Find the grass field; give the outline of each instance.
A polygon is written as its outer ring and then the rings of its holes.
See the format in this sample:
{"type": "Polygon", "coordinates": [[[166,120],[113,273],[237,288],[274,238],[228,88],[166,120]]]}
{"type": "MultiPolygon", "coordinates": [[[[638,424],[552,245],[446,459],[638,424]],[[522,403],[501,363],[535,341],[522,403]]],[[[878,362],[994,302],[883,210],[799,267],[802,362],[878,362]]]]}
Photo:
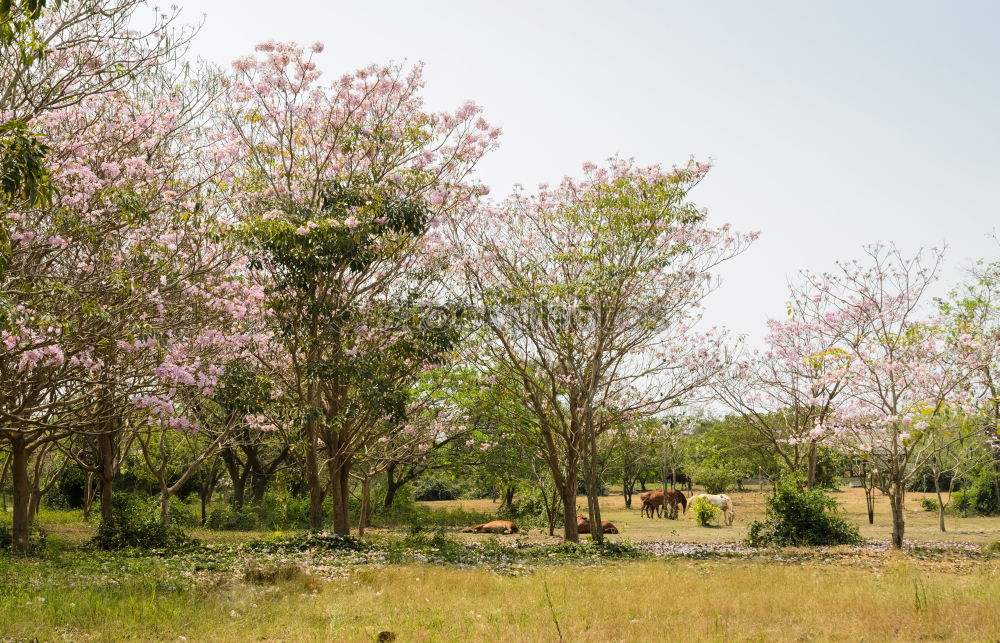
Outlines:
{"type": "MultiPolygon", "coordinates": [[[[642,541],[723,542],[743,539],[749,522],[763,517],[767,493],[755,489],[730,493],[736,512],[736,522],[730,527],[703,528],[696,525],[690,516],[676,520],[642,518],[638,509],[640,502],[636,497],[632,509],[626,509],[621,494],[604,497],[601,501],[602,518],[614,522],[621,532],[616,538],[642,541]]],[[[938,541],[982,543],[1000,539],[1000,517],[968,517],[946,516],[946,533],[939,530],[937,513],[924,511],[920,506],[921,498],[935,495],[911,492],[906,498],[906,539],[916,542],[938,541]]],[[[848,518],[859,526],[863,537],[889,542],[891,533],[891,519],[888,499],[880,494],[876,494],[875,525],[868,525],[864,491],[860,489],[843,488],[833,494],[848,518]]],[[[488,499],[432,502],[423,504],[444,508],[460,507],[472,511],[496,511],[496,505],[488,499]]],[[[586,498],[582,496],[578,498],[578,510],[586,516],[586,498]]],[[[544,541],[547,532],[531,530],[532,536],[544,541]]]]}
{"type": "MultiPolygon", "coordinates": [[[[392,631],[399,641],[505,640],[510,641],[690,641],[960,640],[997,641],[1000,634],[1000,556],[982,553],[977,545],[1000,540],[1000,518],[948,518],[948,533],[938,532],[936,514],[919,509],[920,494],[910,494],[907,510],[909,551],[893,552],[877,548],[784,549],[752,555],[667,556],[627,561],[595,560],[507,567],[399,562],[297,552],[292,556],[247,553],[236,545],[261,533],[192,530],[208,546],[177,555],[102,553],[80,548],[94,527],[83,523],[78,512],[43,512],[40,520],[51,536],[46,557],[19,559],[0,555],[0,640],[143,641],[373,641],[381,631],[392,631]],[[957,542],[978,544],[961,550],[937,546],[957,542]],[[262,579],[255,569],[274,570],[262,579]]],[[[763,515],[764,493],[733,493],[738,519],[732,527],[700,528],[690,520],[643,519],[616,494],[602,500],[603,513],[623,531],[610,539],[643,542],[725,543],[741,540],[750,521],[763,515]]],[[[867,525],[862,490],[848,488],[834,494],[849,517],[870,540],[888,541],[888,504],[879,497],[875,525],[867,525]]],[[[516,538],[460,534],[456,527],[448,536],[466,543],[543,544],[557,541],[536,528],[516,538]]],[[[495,512],[496,506],[488,500],[429,503],[434,507],[495,512]]],[[[400,538],[403,530],[374,529],[375,539],[400,538]]]]}
{"type": "Polygon", "coordinates": [[[215,575],[198,581],[167,570],[155,561],[129,567],[108,576],[95,570],[89,574],[71,565],[62,569],[18,563],[22,590],[6,591],[0,604],[0,627],[8,640],[321,641],[372,641],[380,630],[395,632],[400,640],[610,641],[643,640],[866,640],[871,641],[944,639],[993,641],[1000,632],[1000,562],[992,561],[956,574],[889,557],[873,568],[831,567],[813,563],[792,566],[748,561],[647,561],[592,567],[561,566],[517,577],[501,576],[484,570],[425,565],[354,569],[342,578],[327,580],[300,573],[271,585],[249,584],[237,576],[215,575]]]}

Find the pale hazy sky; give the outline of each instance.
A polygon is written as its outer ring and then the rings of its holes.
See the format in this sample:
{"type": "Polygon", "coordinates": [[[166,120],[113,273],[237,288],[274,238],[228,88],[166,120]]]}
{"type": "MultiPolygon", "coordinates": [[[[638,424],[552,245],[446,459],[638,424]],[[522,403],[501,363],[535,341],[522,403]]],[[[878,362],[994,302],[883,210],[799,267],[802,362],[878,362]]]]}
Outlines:
{"type": "Polygon", "coordinates": [[[763,232],[759,242],[723,270],[724,286],[709,299],[706,320],[759,339],[766,317],[783,315],[787,281],[800,269],[825,270],[838,258],[858,258],[862,244],[893,240],[906,251],[946,243],[950,246],[944,282],[954,282],[977,257],[1000,258],[1000,248],[987,234],[1000,228],[1000,37],[1000,2],[838,1],[485,2],[325,0],[181,0],[186,21],[206,20],[193,49],[202,57],[224,65],[268,39],[327,44],[318,62],[330,80],[364,65],[393,60],[426,63],[426,100],[430,109],[449,109],[469,98],[484,106],[487,119],[503,128],[501,147],[481,163],[478,174],[500,198],[517,182],[529,188],[580,172],[581,163],[618,154],[645,163],[681,164],[690,156],[715,159],[715,167],[691,197],[710,212],[710,221],[763,232]]]}

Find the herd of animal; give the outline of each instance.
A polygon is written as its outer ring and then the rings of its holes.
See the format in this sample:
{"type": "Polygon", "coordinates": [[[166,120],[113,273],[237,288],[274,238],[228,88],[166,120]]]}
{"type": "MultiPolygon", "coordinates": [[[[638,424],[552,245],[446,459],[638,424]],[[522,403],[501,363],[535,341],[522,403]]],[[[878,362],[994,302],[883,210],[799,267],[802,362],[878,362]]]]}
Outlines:
{"type": "MultiPolygon", "coordinates": [[[[725,524],[731,526],[736,518],[731,498],[725,494],[697,494],[688,499],[682,490],[670,489],[665,492],[661,490],[645,492],[639,495],[642,502],[641,515],[650,518],[663,516],[676,520],[680,512],[686,515],[687,505],[700,498],[722,510],[725,524]]],[[[513,521],[496,520],[464,528],[461,532],[468,533],[514,534],[520,531],[513,521]]],[[[581,514],[577,514],[577,529],[580,534],[591,534],[589,519],[581,514]]],[[[620,530],[610,521],[602,521],[602,531],[606,534],[618,534],[620,530]]]]}

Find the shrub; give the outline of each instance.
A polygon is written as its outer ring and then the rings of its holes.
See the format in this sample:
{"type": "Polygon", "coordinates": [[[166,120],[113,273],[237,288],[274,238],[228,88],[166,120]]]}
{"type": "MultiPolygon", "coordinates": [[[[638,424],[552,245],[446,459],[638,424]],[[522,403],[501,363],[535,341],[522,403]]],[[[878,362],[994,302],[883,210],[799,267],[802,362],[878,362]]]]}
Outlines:
{"type": "Polygon", "coordinates": [[[294,536],[277,539],[257,539],[248,541],[245,545],[246,549],[259,553],[282,553],[306,551],[341,552],[345,551],[358,552],[370,550],[372,545],[363,539],[350,535],[342,535],[328,532],[314,531],[309,531],[294,536]]]}
{"type": "Polygon", "coordinates": [[[994,515],[1000,513],[1000,505],[996,496],[995,487],[998,473],[988,470],[984,470],[977,476],[969,486],[965,493],[969,495],[972,507],[974,512],[979,515],[994,515]]]}
{"type": "Polygon", "coordinates": [[[972,514],[986,516],[1000,513],[1000,507],[995,494],[995,483],[997,474],[992,471],[984,470],[961,491],[956,492],[953,497],[952,507],[955,512],[965,516],[972,514]]]}
{"type": "Polygon", "coordinates": [[[697,498],[690,508],[696,522],[699,526],[708,527],[713,522],[717,520],[720,514],[720,509],[703,498],[697,498]]]}
{"type": "Polygon", "coordinates": [[[83,508],[84,484],[85,475],[77,465],[73,464],[65,469],[53,488],[45,495],[43,500],[47,508],[64,510],[71,509],[79,509],[83,508]]]}
{"type": "Polygon", "coordinates": [[[114,550],[133,547],[147,549],[173,548],[193,543],[175,522],[165,527],[160,523],[158,499],[117,493],[113,501],[113,517],[111,521],[102,521],[90,543],[99,549],[114,550]]]}
{"type": "MultiPolygon", "coordinates": [[[[40,527],[33,525],[29,525],[28,548],[28,555],[35,555],[43,553],[45,549],[47,540],[47,532],[40,527]]],[[[11,550],[13,543],[12,525],[5,523],[0,523],[0,551],[4,551],[11,550]]]]}
{"type": "Polygon", "coordinates": [[[794,483],[782,482],[776,486],[773,494],[767,501],[765,520],[751,522],[746,541],[749,546],[770,546],[862,544],[863,540],[856,527],[839,514],[835,500],[819,489],[799,489],[794,483]]]}
{"type": "Polygon", "coordinates": [[[395,503],[391,508],[377,512],[374,522],[380,525],[391,526],[434,527],[449,527],[466,526],[488,522],[496,519],[495,515],[487,512],[477,512],[464,510],[460,507],[455,509],[432,509],[423,505],[395,503]]]}
{"type": "Polygon", "coordinates": [[[995,540],[987,544],[983,545],[983,551],[986,555],[991,556],[1000,556],[1000,540],[995,540]]]}
{"type": "Polygon", "coordinates": [[[923,497],[920,501],[920,506],[924,511],[933,512],[938,512],[939,506],[937,499],[930,497],[923,497]]]}
{"type": "MultiPolygon", "coordinates": [[[[543,496],[544,490],[534,488],[520,495],[512,505],[505,506],[498,511],[496,517],[497,519],[514,521],[522,527],[548,527],[543,496]]],[[[561,515],[561,506],[559,510],[561,515]]]]}
{"type": "Polygon", "coordinates": [[[444,474],[429,475],[412,483],[414,498],[419,501],[457,500],[463,494],[464,490],[462,483],[444,474]]]}
{"type": "MultiPolygon", "coordinates": [[[[310,528],[309,517],[309,497],[291,496],[283,497],[269,491],[261,499],[259,503],[245,505],[239,509],[229,506],[220,507],[213,510],[206,521],[206,527],[215,530],[233,530],[237,531],[266,530],[270,531],[300,529],[310,528]]],[[[330,516],[325,511],[325,519],[330,516]]]]}
{"type": "Polygon", "coordinates": [[[241,510],[237,510],[230,506],[226,506],[213,510],[209,515],[206,522],[206,528],[217,530],[225,530],[248,531],[258,529],[258,523],[257,516],[252,513],[241,510]]]}
{"type": "Polygon", "coordinates": [[[950,512],[966,517],[973,511],[973,505],[972,498],[967,491],[963,490],[954,493],[952,500],[949,506],[950,512]]]}
{"type": "Polygon", "coordinates": [[[844,472],[850,469],[850,459],[846,456],[833,449],[820,446],[817,451],[815,475],[815,484],[820,487],[831,489],[837,489],[844,481],[844,472]]]}
{"type": "Polygon", "coordinates": [[[731,489],[736,483],[736,477],[734,473],[726,469],[718,467],[705,467],[698,470],[695,481],[705,487],[706,493],[711,494],[720,494],[725,493],[731,489]]]}

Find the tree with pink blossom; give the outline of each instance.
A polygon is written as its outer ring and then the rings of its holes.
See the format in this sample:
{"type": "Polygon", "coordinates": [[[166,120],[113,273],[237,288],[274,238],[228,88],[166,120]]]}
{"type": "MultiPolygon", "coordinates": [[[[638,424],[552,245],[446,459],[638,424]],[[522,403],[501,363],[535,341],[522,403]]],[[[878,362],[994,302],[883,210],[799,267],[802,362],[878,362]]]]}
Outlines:
{"type": "Polygon", "coordinates": [[[321,48],[269,42],[259,45],[255,55],[237,59],[226,82],[228,97],[225,108],[231,134],[243,158],[234,187],[241,238],[268,304],[263,321],[275,340],[260,361],[297,409],[305,473],[310,489],[312,526],[320,527],[325,486],[333,503],[333,528],[339,533],[348,533],[348,497],[355,457],[383,434],[382,416],[402,417],[407,395],[401,384],[442,359],[449,349],[449,328],[458,311],[449,307],[440,281],[446,255],[444,225],[485,190],[467,179],[474,164],[494,145],[499,132],[482,119],[479,108],[470,102],[453,113],[430,113],[423,108],[421,67],[371,66],[323,85],[312,57],[321,48]]]}
{"type": "Polygon", "coordinates": [[[821,322],[816,298],[795,293],[789,303],[787,319],[769,321],[764,351],[757,350],[731,362],[725,375],[716,379],[714,387],[715,394],[738,418],[762,440],[770,445],[771,451],[781,460],[788,471],[802,476],[810,489],[816,482],[817,449],[828,436],[823,427],[846,392],[849,355],[838,343],[843,339],[840,328],[829,328],[821,322]]]}
{"type": "MultiPolygon", "coordinates": [[[[699,305],[715,284],[710,270],[741,252],[755,235],[740,235],[723,226],[714,230],[705,224],[706,214],[687,200],[688,192],[702,179],[709,165],[692,162],[680,168],[639,167],[628,161],[614,160],[604,169],[587,163],[582,180],[564,179],[557,187],[542,186],[534,196],[519,191],[498,205],[483,208],[454,228],[464,294],[476,309],[487,339],[474,360],[512,374],[507,391],[533,412],[545,447],[544,456],[563,500],[565,539],[577,542],[576,491],[582,465],[593,484],[597,458],[584,462],[584,453],[596,454],[598,435],[612,424],[601,419],[652,416],[684,401],[721,369],[724,360],[717,335],[694,333],[699,305]]],[[[593,487],[588,494],[591,525],[601,525],[600,510],[593,487]]]]}
{"type": "Polygon", "coordinates": [[[939,435],[947,415],[958,409],[972,409],[974,376],[985,360],[992,359],[989,347],[971,336],[948,333],[946,317],[922,318],[921,303],[926,300],[928,288],[936,277],[944,254],[938,250],[924,251],[908,258],[896,248],[877,245],[866,248],[868,263],[840,262],[835,272],[819,275],[805,274],[802,283],[792,287],[792,301],[803,303],[797,321],[808,331],[806,337],[822,339],[815,344],[800,342],[799,360],[812,360],[819,346],[823,355],[835,355],[837,380],[844,386],[843,394],[816,429],[826,434],[830,443],[864,459],[874,471],[881,490],[889,497],[892,513],[892,545],[902,548],[905,526],[904,502],[907,486],[915,474],[956,438],[939,435]]]}
{"type": "MultiPolygon", "coordinates": [[[[156,65],[174,50],[144,49],[125,36],[139,55],[131,77],[119,76],[62,102],[46,93],[47,109],[31,113],[33,127],[46,136],[46,171],[55,193],[43,204],[22,197],[3,204],[3,352],[0,357],[6,421],[2,437],[9,441],[14,456],[16,548],[22,549],[26,535],[26,456],[40,446],[73,434],[91,439],[75,440],[67,453],[78,456],[75,446],[91,444],[99,457],[87,458],[89,471],[100,473],[103,517],[110,518],[111,480],[122,455],[121,435],[152,417],[164,427],[186,430],[193,426],[171,399],[186,387],[208,391],[223,366],[218,359],[247,341],[239,323],[258,299],[243,277],[238,258],[224,242],[225,223],[218,218],[220,203],[212,196],[212,184],[228,164],[228,156],[205,131],[205,108],[211,101],[203,85],[170,75],[156,65]]],[[[112,61],[122,43],[109,37],[107,58],[112,61]]],[[[82,80],[67,83],[66,91],[79,91],[82,80]]]]}

